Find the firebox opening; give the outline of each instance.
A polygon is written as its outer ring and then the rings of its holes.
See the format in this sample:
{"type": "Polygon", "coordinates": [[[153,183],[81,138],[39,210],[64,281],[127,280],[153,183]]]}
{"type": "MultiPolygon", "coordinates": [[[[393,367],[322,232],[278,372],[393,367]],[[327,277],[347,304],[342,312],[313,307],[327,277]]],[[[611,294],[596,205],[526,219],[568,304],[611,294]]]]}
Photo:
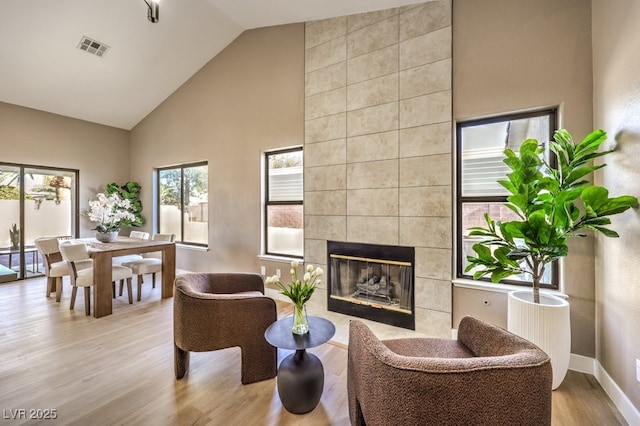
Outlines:
{"type": "Polygon", "coordinates": [[[328,253],[328,310],[368,319],[414,330],[415,326],[414,303],[414,264],[415,256],[413,247],[391,246],[357,243],[350,243],[329,241],[327,245],[328,253]]]}

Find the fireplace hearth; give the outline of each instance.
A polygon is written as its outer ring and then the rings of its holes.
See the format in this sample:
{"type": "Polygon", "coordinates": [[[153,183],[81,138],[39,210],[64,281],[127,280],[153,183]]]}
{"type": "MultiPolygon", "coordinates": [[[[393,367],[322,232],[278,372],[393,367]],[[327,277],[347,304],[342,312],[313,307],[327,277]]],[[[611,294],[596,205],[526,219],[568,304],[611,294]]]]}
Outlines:
{"type": "Polygon", "coordinates": [[[415,330],[414,279],[415,249],[411,247],[327,241],[328,269],[328,310],[405,328],[415,330]]]}

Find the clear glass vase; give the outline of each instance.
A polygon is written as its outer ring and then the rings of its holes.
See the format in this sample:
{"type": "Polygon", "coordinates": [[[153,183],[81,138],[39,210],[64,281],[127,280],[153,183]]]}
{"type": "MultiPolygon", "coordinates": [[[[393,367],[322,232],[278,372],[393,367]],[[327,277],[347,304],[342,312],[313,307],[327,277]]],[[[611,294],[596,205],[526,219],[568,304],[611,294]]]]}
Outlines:
{"type": "Polygon", "coordinates": [[[295,304],[294,307],[294,316],[292,332],[295,334],[302,335],[308,333],[309,327],[306,313],[306,309],[304,304],[300,305],[295,304]]]}

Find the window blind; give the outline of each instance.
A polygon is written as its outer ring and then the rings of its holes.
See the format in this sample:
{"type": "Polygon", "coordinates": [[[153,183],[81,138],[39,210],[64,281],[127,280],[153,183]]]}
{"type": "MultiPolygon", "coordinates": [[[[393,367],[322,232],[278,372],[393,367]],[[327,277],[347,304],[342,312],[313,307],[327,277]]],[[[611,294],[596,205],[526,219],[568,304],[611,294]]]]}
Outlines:
{"type": "Polygon", "coordinates": [[[295,167],[277,168],[273,168],[269,170],[269,201],[299,201],[303,200],[303,166],[293,166],[295,167]]]}

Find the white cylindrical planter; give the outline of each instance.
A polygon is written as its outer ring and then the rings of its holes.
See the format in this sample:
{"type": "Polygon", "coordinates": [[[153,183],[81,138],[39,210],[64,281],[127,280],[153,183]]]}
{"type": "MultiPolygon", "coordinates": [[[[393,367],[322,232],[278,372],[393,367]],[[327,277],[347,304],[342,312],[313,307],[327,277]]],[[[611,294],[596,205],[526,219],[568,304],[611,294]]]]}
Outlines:
{"type": "Polygon", "coordinates": [[[534,343],[550,356],[553,373],[553,382],[552,389],[556,389],[563,381],[569,366],[571,343],[570,318],[570,306],[566,300],[556,296],[540,293],[540,304],[533,303],[533,295],[532,290],[524,291],[511,291],[508,296],[508,330],[534,343]]]}

